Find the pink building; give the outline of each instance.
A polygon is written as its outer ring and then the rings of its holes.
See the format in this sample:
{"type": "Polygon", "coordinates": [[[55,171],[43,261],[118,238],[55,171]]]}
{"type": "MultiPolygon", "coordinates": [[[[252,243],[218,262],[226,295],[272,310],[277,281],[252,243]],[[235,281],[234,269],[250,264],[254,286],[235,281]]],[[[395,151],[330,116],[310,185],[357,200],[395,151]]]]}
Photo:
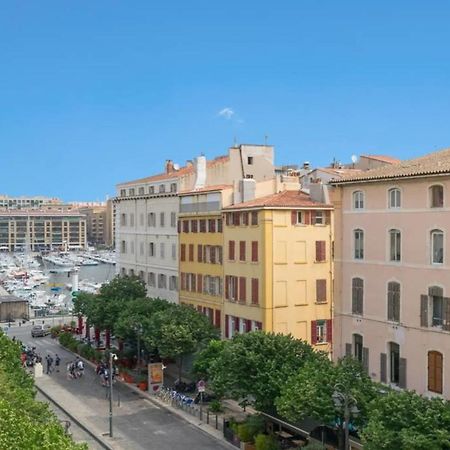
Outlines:
{"type": "Polygon", "coordinates": [[[450,148],[419,158],[358,173],[333,182],[335,186],[336,227],[335,232],[335,308],[334,355],[336,359],[346,354],[351,354],[363,362],[372,378],[392,386],[414,390],[421,394],[450,398],[450,298],[450,180],[450,148]]]}

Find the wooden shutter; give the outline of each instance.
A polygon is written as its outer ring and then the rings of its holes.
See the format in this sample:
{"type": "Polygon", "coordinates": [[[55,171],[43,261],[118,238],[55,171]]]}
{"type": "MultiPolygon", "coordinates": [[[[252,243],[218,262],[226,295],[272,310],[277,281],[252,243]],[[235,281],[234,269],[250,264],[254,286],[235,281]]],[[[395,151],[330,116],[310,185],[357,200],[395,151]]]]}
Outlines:
{"type": "Polygon", "coordinates": [[[346,343],[345,346],[345,356],[352,356],[352,344],[350,343],[346,343]]]}
{"type": "Polygon", "coordinates": [[[229,338],[229,315],[225,315],[225,337],[228,338],[229,338]]]}
{"type": "Polygon", "coordinates": [[[244,277],[239,277],[239,301],[244,302],[246,301],[246,278],[244,277]]]}
{"type": "MultiPolygon", "coordinates": [[[[229,278],[230,278],[227,274],[225,277],[225,297],[228,301],[230,299],[229,290],[229,278]]],[[[227,315],[226,317],[228,317],[227,315]]]]}
{"type": "Polygon", "coordinates": [[[328,225],[331,223],[331,211],[327,210],[329,211],[325,211],[325,224],[328,225]]]}
{"type": "Polygon", "coordinates": [[[387,382],[387,354],[385,353],[381,353],[380,356],[380,382],[385,383],[387,382]]]}
{"type": "Polygon", "coordinates": [[[229,260],[234,261],[235,257],[235,241],[229,241],[229,245],[228,258],[229,260]]]}
{"type": "Polygon", "coordinates": [[[420,312],[420,326],[423,327],[428,327],[428,307],[429,299],[428,295],[421,295],[420,312]]]}
{"type": "Polygon", "coordinates": [[[251,297],[252,304],[258,304],[259,302],[259,280],[256,278],[252,278],[252,299],[251,297]]]}
{"type": "Polygon", "coordinates": [[[221,311],[219,310],[215,310],[215,326],[219,328],[221,328],[221,311]]]}
{"type": "Polygon", "coordinates": [[[333,341],[333,326],[332,319],[328,319],[327,321],[326,319],[326,332],[327,342],[331,344],[333,341]]]}
{"type": "Polygon", "coordinates": [[[239,332],[240,319],[238,317],[234,317],[234,330],[238,332],[239,332]]]}
{"type": "Polygon", "coordinates": [[[194,244],[189,244],[189,261],[193,262],[194,260],[194,244]]]}
{"type": "Polygon", "coordinates": [[[211,219],[210,222],[210,230],[208,231],[215,233],[216,231],[216,221],[215,219],[211,219]]]}
{"type": "Polygon", "coordinates": [[[249,217],[248,212],[243,212],[242,215],[243,221],[243,225],[248,226],[249,222],[249,217]]]}
{"type": "Polygon", "coordinates": [[[304,211],[304,224],[306,225],[310,225],[311,223],[311,216],[310,211],[304,211]]]}
{"type": "Polygon", "coordinates": [[[244,241],[240,241],[239,246],[240,254],[240,258],[239,256],[240,261],[245,261],[246,259],[246,242],[244,241]]]}
{"type": "Polygon", "coordinates": [[[297,211],[293,211],[295,210],[291,211],[291,223],[292,225],[296,225],[297,223],[297,211]]]}
{"type": "Polygon", "coordinates": [[[202,262],[203,260],[203,247],[200,243],[197,247],[197,256],[198,262],[202,262]]]}
{"type": "Polygon", "coordinates": [[[315,258],[316,262],[322,262],[326,260],[326,242],[324,241],[317,241],[315,242],[316,252],[316,256],[315,258]]]}
{"type": "Polygon", "coordinates": [[[317,211],[314,210],[310,211],[310,223],[313,225],[315,225],[315,222],[316,212],[317,211]]]}
{"type": "Polygon", "coordinates": [[[369,372],[369,350],[367,347],[363,347],[362,352],[362,364],[363,368],[368,375],[369,372]]]}
{"type": "Polygon", "coordinates": [[[213,265],[214,264],[216,263],[215,252],[215,246],[210,246],[210,261],[213,265]]]}
{"type": "Polygon", "coordinates": [[[450,298],[444,297],[443,300],[443,330],[448,331],[450,331],[450,298]]]}
{"type": "Polygon", "coordinates": [[[223,224],[222,219],[218,219],[217,224],[217,231],[220,233],[222,233],[223,229],[223,224]]]}
{"type": "Polygon", "coordinates": [[[201,313],[202,313],[202,306],[201,305],[197,305],[196,307],[198,312],[201,313]]]}
{"type": "Polygon", "coordinates": [[[179,219],[177,222],[177,232],[180,233],[181,233],[181,222],[179,219]]]}
{"type": "Polygon", "coordinates": [[[232,213],[226,213],[225,216],[226,221],[226,225],[229,226],[231,221],[230,222],[231,214],[232,213]]]}
{"type": "Polygon", "coordinates": [[[258,260],[258,241],[252,241],[252,253],[251,257],[252,262],[257,262],[258,260]]]}
{"type": "Polygon", "coordinates": [[[407,385],[407,362],[406,358],[399,358],[399,387],[403,389],[406,389],[407,385]]]}
{"type": "Polygon", "coordinates": [[[326,296],[326,279],[318,279],[320,280],[316,280],[316,300],[318,303],[327,301],[326,296]]]}
{"type": "Polygon", "coordinates": [[[311,345],[315,345],[317,342],[317,321],[311,321],[311,345]]]}
{"type": "Polygon", "coordinates": [[[193,233],[197,233],[198,229],[198,221],[196,220],[191,220],[191,230],[193,233]]]}
{"type": "Polygon", "coordinates": [[[180,259],[183,263],[186,259],[186,246],[185,244],[181,244],[180,255],[180,259]]]}
{"type": "Polygon", "coordinates": [[[202,293],[203,291],[203,276],[201,274],[197,274],[197,291],[198,293],[202,293]]]}
{"type": "Polygon", "coordinates": [[[434,392],[442,394],[443,390],[443,356],[440,352],[434,351],[430,351],[428,354],[428,391],[434,392]]]}

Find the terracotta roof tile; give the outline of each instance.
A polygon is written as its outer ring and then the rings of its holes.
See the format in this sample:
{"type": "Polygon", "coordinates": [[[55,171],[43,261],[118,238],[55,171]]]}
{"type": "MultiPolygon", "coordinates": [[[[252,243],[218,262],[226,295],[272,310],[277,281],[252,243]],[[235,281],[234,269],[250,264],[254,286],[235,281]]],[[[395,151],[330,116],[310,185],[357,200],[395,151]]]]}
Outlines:
{"type": "Polygon", "coordinates": [[[332,208],[332,206],[313,201],[308,194],[302,192],[297,190],[287,190],[281,192],[234,205],[223,209],[228,210],[254,208],[298,208],[310,207],[327,208],[332,208]]]}
{"type": "Polygon", "coordinates": [[[396,164],[388,165],[359,173],[352,176],[345,176],[340,179],[332,180],[331,183],[336,184],[363,181],[372,181],[388,179],[393,179],[409,177],[426,176],[449,173],[450,175],[450,148],[431,153],[421,157],[403,161],[396,164]]]}
{"type": "Polygon", "coordinates": [[[401,162],[401,160],[387,155],[361,155],[361,157],[365,157],[366,158],[383,162],[390,164],[396,164],[400,162],[401,162]]]}

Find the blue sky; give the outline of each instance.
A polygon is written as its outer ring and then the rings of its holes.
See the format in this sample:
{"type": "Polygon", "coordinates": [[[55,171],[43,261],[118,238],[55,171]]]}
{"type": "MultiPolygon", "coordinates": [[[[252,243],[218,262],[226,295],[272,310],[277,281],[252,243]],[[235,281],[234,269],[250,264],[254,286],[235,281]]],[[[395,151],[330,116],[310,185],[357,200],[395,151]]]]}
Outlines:
{"type": "Polygon", "coordinates": [[[0,1],[0,193],[15,195],[48,195],[70,200],[99,200],[114,193],[116,183],[160,172],[166,158],[182,163],[202,152],[211,157],[225,153],[236,137],[238,143],[263,143],[265,134],[276,149],[277,164],[310,162],[314,165],[328,164],[333,158],[348,162],[352,154],[375,153],[411,158],[449,145],[450,83],[450,4],[446,1],[385,1],[285,0],[276,2],[246,0],[212,1],[200,0],[156,2],[149,0],[123,1],[110,0],[78,1],[4,1],[0,1]],[[228,107],[234,114],[218,114],[228,107]]]}

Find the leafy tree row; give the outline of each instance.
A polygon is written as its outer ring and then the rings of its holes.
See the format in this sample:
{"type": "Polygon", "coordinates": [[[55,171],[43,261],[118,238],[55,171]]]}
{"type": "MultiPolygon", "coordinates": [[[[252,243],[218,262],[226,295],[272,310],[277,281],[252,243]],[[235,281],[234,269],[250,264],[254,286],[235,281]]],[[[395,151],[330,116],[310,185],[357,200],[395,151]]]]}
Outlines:
{"type": "Polygon", "coordinates": [[[352,424],[358,428],[365,450],[395,450],[450,449],[450,404],[440,399],[429,399],[408,391],[392,391],[372,381],[357,360],[347,357],[334,364],[324,354],[313,350],[307,343],[285,335],[260,332],[237,334],[229,341],[211,341],[207,348],[200,352],[193,366],[198,375],[207,378],[210,386],[218,395],[239,399],[251,399],[257,409],[264,411],[276,411],[282,416],[295,423],[306,417],[314,418],[323,424],[336,427],[342,449],[344,430],[344,411],[334,403],[333,396],[337,389],[355,400],[359,413],[352,420],[352,424]]]}
{"type": "Polygon", "coordinates": [[[0,449],[21,449],[76,450],[87,449],[86,445],[74,443],[70,437],[66,435],[62,426],[47,404],[35,400],[35,390],[32,378],[22,368],[20,358],[21,349],[19,344],[10,340],[0,330],[0,449]]]}

